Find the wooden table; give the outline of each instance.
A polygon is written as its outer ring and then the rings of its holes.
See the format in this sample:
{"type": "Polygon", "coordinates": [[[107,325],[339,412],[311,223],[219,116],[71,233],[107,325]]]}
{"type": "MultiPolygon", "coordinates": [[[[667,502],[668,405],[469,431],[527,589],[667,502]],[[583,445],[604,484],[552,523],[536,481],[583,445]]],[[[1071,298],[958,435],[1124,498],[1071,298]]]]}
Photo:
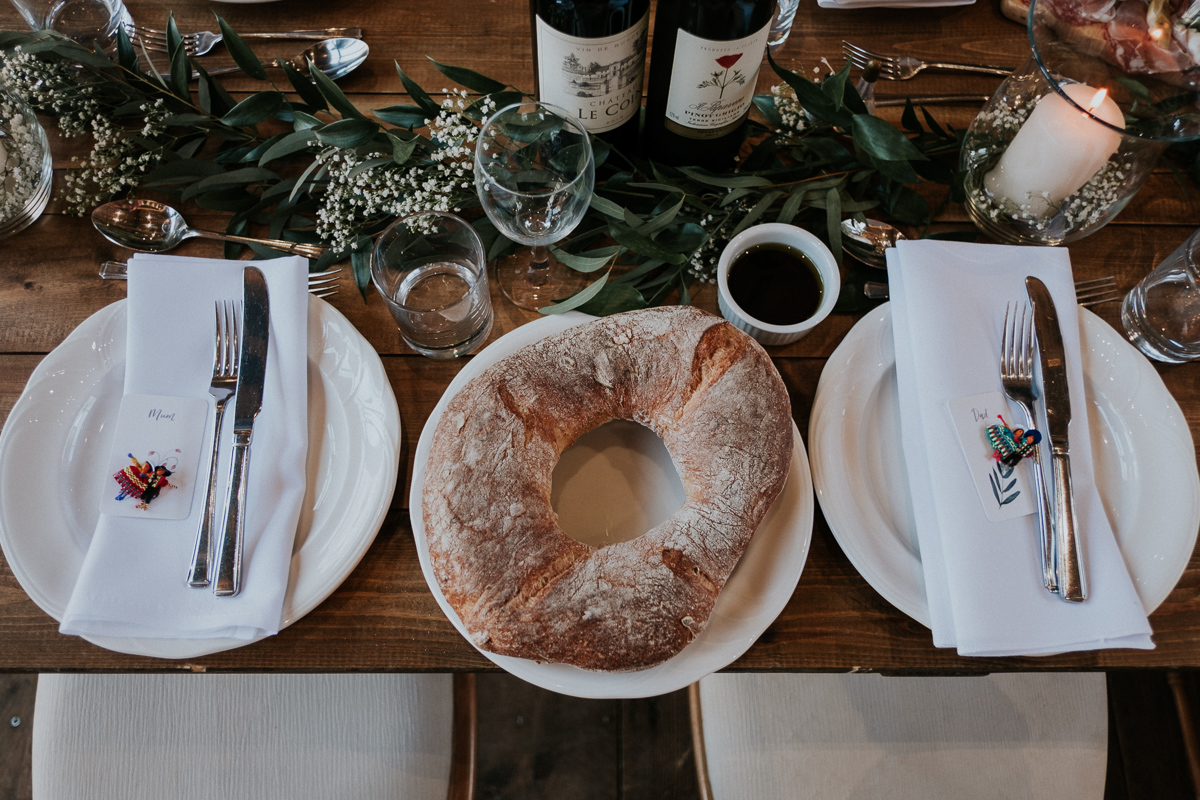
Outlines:
{"type": "MultiPolygon", "coordinates": [[[[431,361],[406,351],[380,298],[362,299],[351,288],[332,299],[380,353],[399,402],[403,422],[402,477],[383,527],[360,565],[327,601],[279,635],[243,648],[181,663],[113,653],[57,632],[57,623],[38,609],[0,560],[0,671],[228,670],[241,671],[453,671],[494,669],[446,620],[422,578],[406,509],[413,454],[423,423],[461,364],[431,361]]],[[[1151,618],[1157,649],[1148,652],[1112,650],[1034,659],[965,659],[933,647],[929,630],[892,607],[865,582],[846,559],[818,511],[811,552],[796,591],[783,613],[732,669],[766,671],[884,671],[911,674],[1029,669],[1033,670],[1200,667],[1200,560],[1194,555],[1177,587],[1151,618]]],[[[212,29],[214,9],[241,31],[362,25],[372,50],[368,63],[340,83],[358,106],[369,110],[402,101],[393,58],[429,90],[448,85],[424,58],[467,66],[526,88],[532,84],[527,5],[516,0],[470,3],[470,13],[433,0],[341,0],[335,4],[306,0],[257,5],[222,5],[180,0],[173,5],[181,30],[212,29]]],[[[91,313],[125,296],[124,285],[97,279],[97,264],[129,255],[94,233],[88,220],[67,216],[56,203],[28,230],[3,242],[0,258],[0,415],[5,418],[39,360],[91,313]]],[[[780,61],[811,76],[825,58],[839,66],[842,38],[894,52],[1016,65],[1026,53],[1024,28],[1003,18],[990,0],[951,9],[831,11],[805,0],[780,61]]],[[[1114,274],[1122,290],[1130,289],[1149,268],[1173,250],[1200,221],[1200,193],[1161,167],[1117,221],[1069,249],[1078,279],[1114,274]]],[[[827,358],[858,317],[840,314],[799,343],[772,351],[793,399],[794,417],[805,439],[814,392],[827,358]]],[[[991,93],[995,79],[926,74],[906,84],[881,84],[880,94],[991,93]]],[[[1200,432],[1200,364],[1158,368],[1187,417],[1195,439],[1200,432]]],[[[493,338],[535,317],[493,297],[497,318],[493,338]]],[[[167,4],[133,0],[130,11],[142,23],[165,28],[167,4]]],[[[937,118],[962,127],[969,123],[976,108],[938,108],[937,118]]],[[[221,217],[192,207],[187,214],[196,227],[223,227],[221,217]]],[[[948,228],[970,229],[961,207],[951,207],[939,222],[948,228]]],[[[218,246],[191,242],[178,252],[220,257],[218,246]]],[[[14,10],[0,5],[0,28],[22,27],[14,10]]],[[[703,289],[695,302],[715,311],[715,294],[703,289]]],[[[289,43],[260,50],[272,56],[304,47],[289,43]]],[[[55,141],[57,163],[79,145],[55,141]]],[[[1107,322],[1118,324],[1116,303],[1098,309],[1107,322]]],[[[253,91],[254,82],[239,77],[230,86],[253,91]]],[[[776,81],[764,73],[759,90],[776,81]]]]}

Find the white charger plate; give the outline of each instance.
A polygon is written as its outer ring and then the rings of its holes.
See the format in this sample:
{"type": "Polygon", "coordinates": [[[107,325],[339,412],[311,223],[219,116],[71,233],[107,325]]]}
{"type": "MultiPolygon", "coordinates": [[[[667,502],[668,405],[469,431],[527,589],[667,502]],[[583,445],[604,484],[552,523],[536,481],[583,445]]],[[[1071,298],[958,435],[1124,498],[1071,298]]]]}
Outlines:
{"type": "MultiPolygon", "coordinates": [[[[931,624],[901,441],[890,306],[884,303],[858,322],[831,356],[824,369],[815,395],[810,425],[811,464],[816,493],[829,527],[854,567],[888,602],[927,627],[931,624]]],[[[1193,553],[1200,524],[1200,481],[1191,435],[1183,413],[1150,363],[1105,321],[1081,307],[1083,366],[1097,487],[1145,612],[1151,613],[1175,587],[1193,553]]]]}
{"type": "MultiPolygon", "coordinates": [[[[126,300],[109,305],[88,318],[40,363],[13,408],[0,435],[0,547],[19,584],[42,610],[58,621],[62,619],[98,519],[105,470],[123,389],[126,342],[126,300]]],[[[316,607],[349,575],[372,543],[390,504],[397,478],[401,426],[397,403],[377,353],[347,319],[326,302],[310,296],[308,312],[308,371],[309,443],[307,461],[307,488],[295,540],[280,628],[286,627],[316,607]]],[[[159,639],[83,637],[100,646],[117,652],[166,658],[192,658],[250,644],[238,639],[159,639]]]]}
{"type": "MultiPolygon", "coordinates": [[[[744,653],[781,612],[795,590],[808,553],[815,507],[807,456],[799,433],[793,424],[795,442],[789,479],[718,597],[707,628],[681,652],[664,663],[643,670],[624,672],[595,672],[568,665],[503,656],[480,649],[481,653],[498,666],[530,683],[555,692],[587,698],[631,698],[652,696],[674,691],[730,664],[744,653]]],[[[579,511],[590,497],[611,497],[623,487],[595,486],[596,480],[624,484],[644,505],[630,514],[625,503],[611,502],[604,506],[612,512],[597,525],[601,529],[612,523],[627,530],[643,531],[682,504],[678,476],[661,442],[651,433],[641,434],[636,425],[610,427],[612,423],[588,434],[566,452],[555,473],[554,499],[573,507],[558,506],[564,528],[577,532],[576,522],[597,516],[579,511]],[[637,478],[629,478],[628,467],[637,471],[637,478]]],[[[421,566],[427,582],[443,612],[467,640],[471,641],[459,617],[444,597],[431,568],[422,514],[422,495],[425,470],[434,431],[449,402],[468,381],[499,360],[526,345],[595,318],[581,313],[572,312],[537,319],[503,336],[472,358],[454,379],[431,414],[417,445],[410,499],[410,513],[421,566]]]]}

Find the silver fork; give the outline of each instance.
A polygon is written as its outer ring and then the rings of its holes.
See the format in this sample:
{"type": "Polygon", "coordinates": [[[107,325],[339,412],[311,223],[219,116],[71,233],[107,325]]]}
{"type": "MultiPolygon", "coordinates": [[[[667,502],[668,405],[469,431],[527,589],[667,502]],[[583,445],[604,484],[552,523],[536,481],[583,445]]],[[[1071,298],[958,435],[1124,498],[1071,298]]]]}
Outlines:
{"type": "MultiPolygon", "coordinates": [[[[1015,303],[1009,303],[1006,310],[1001,348],[1000,370],[1003,387],[1008,397],[1020,406],[1025,416],[1026,430],[1036,427],[1032,409],[1036,397],[1033,378],[1033,362],[1036,346],[1033,329],[1033,318],[1026,304],[1020,304],[1019,320],[1015,303]]],[[[1049,503],[1040,462],[1040,449],[1035,447],[1031,456],[1037,500],[1043,580],[1045,587],[1052,592],[1058,592],[1055,567],[1056,551],[1050,529],[1049,503]]]]}
{"type": "Polygon", "coordinates": [[[1011,68],[965,63],[923,61],[915,57],[906,55],[888,55],[878,54],[844,40],[842,44],[844,57],[859,69],[863,69],[869,60],[877,60],[881,65],[880,78],[887,80],[909,80],[922,70],[933,68],[946,70],[1006,76],[1012,72],[1011,68]]]}
{"type": "Polygon", "coordinates": [[[1086,307],[1123,300],[1123,294],[1118,289],[1114,276],[1108,276],[1100,278],[1077,281],[1075,285],[1077,303],[1086,307]]]}
{"type": "Polygon", "coordinates": [[[226,301],[215,303],[216,328],[214,351],[214,363],[209,392],[215,401],[216,409],[206,500],[198,530],[187,579],[189,586],[204,587],[210,584],[209,567],[212,556],[212,532],[216,523],[216,484],[221,434],[226,403],[236,390],[240,344],[239,320],[242,316],[235,302],[226,301]]]}
{"type": "MultiPolygon", "coordinates": [[[[279,32],[239,33],[242,39],[306,40],[319,40],[335,37],[349,37],[361,39],[364,33],[360,27],[339,27],[320,30],[302,30],[279,32]]],[[[218,32],[202,31],[182,35],[185,51],[188,56],[200,56],[208,53],[223,40],[223,34],[218,32]]],[[[136,25],[126,25],[126,31],[130,38],[143,43],[148,50],[167,52],[166,32],[149,27],[136,25]]]]}
{"type": "MultiPolygon", "coordinates": [[[[337,294],[342,267],[335,267],[319,272],[309,272],[308,277],[308,292],[319,298],[327,298],[337,294]]],[[[102,279],[109,280],[127,280],[127,262],[107,261],[101,265],[99,274],[102,279]]]]}

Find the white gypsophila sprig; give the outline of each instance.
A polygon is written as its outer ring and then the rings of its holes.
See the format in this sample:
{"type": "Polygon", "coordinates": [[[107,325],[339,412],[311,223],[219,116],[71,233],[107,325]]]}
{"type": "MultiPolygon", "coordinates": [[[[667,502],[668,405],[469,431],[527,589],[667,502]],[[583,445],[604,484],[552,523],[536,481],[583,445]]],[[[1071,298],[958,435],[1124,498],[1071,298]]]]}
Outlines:
{"type": "Polygon", "coordinates": [[[12,220],[25,213],[31,199],[43,186],[43,166],[46,155],[46,139],[36,119],[24,104],[11,96],[0,92],[0,230],[12,220]]]}
{"type": "MultiPolygon", "coordinates": [[[[317,215],[317,234],[336,250],[354,250],[360,232],[371,224],[385,218],[405,216],[422,211],[457,212],[475,196],[473,161],[478,125],[464,113],[469,105],[469,96],[464,90],[449,91],[436,118],[427,121],[430,133],[431,152],[424,158],[415,157],[401,164],[391,161],[360,169],[367,161],[380,156],[378,152],[365,153],[334,148],[324,151],[316,157],[327,169],[328,181],[317,215]]],[[[485,117],[496,109],[494,101],[486,97],[478,108],[485,117]]]]}
{"type": "Polygon", "coordinates": [[[65,175],[64,198],[68,212],[82,215],[119,192],[135,187],[145,175],[156,166],[166,148],[165,144],[149,149],[145,142],[157,142],[165,133],[168,113],[162,98],[144,102],[139,109],[141,116],[128,126],[117,123],[101,99],[101,85],[89,82],[86,74],[62,63],[44,61],[16,48],[0,57],[0,82],[8,86],[38,112],[54,116],[64,137],[92,136],[93,144],[88,156],[71,158],[73,169],[65,175]]]}
{"type": "Polygon", "coordinates": [[[804,133],[809,126],[808,119],[793,90],[789,87],[781,85],[776,85],[771,88],[771,94],[782,124],[788,132],[797,134],[804,133]]]}

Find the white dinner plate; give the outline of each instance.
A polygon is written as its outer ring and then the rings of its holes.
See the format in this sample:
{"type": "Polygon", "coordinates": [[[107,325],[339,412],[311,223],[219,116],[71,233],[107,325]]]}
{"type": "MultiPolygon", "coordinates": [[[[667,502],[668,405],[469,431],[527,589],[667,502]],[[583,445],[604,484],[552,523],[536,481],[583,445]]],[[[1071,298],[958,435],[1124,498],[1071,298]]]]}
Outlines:
{"type": "MultiPolygon", "coordinates": [[[[781,612],[795,590],[808,553],[814,513],[812,483],[803,442],[793,424],[795,444],[789,478],[718,597],[707,628],[676,656],[651,668],[626,672],[595,672],[573,666],[498,655],[481,649],[481,653],[500,667],[530,683],[552,691],[586,698],[631,698],[652,696],[674,691],[730,664],[744,653],[781,612]]],[[[582,538],[573,522],[591,516],[566,507],[593,492],[610,498],[626,484],[646,507],[629,514],[625,503],[610,501],[606,506],[621,511],[601,525],[643,531],[665,517],[683,502],[678,476],[661,442],[651,433],[639,434],[635,424],[611,423],[587,435],[565,453],[556,471],[553,496],[564,528],[582,538]],[[608,487],[595,487],[596,481],[609,481],[608,487]],[[630,479],[629,468],[638,473],[630,479]]],[[[424,474],[433,434],[450,399],[470,380],[496,361],[531,343],[594,318],[580,312],[540,318],[503,336],[474,357],[453,380],[427,421],[417,446],[410,500],[410,513],[421,566],[427,582],[444,613],[467,640],[471,641],[459,617],[446,601],[431,569],[421,507],[424,474]]]]}
{"type": "MultiPolygon", "coordinates": [[[[109,305],[88,318],[40,363],[10,413],[0,436],[0,547],[18,582],[40,608],[56,620],[62,619],[98,519],[103,482],[92,478],[105,472],[123,389],[126,342],[126,300],[109,305]]],[[[377,353],[344,316],[326,302],[310,296],[308,314],[309,442],[307,460],[307,489],[294,544],[280,628],[290,625],[316,607],[348,576],[372,543],[391,501],[397,479],[401,424],[395,398],[377,353]]],[[[234,639],[156,639],[84,637],[101,647],[119,652],[165,658],[191,658],[242,646],[250,642],[234,639]]]]}
{"type": "MultiPolygon", "coordinates": [[[[857,322],[827,362],[815,396],[810,426],[812,475],[818,499],[830,529],[855,568],[890,603],[927,627],[931,624],[902,449],[890,307],[885,303],[857,322]]],[[[1153,612],[1178,582],[1193,552],[1200,523],[1200,482],[1191,434],[1182,412],[1149,362],[1102,319],[1081,307],[1083,365],[1097,486],[1121,551],[1146,612],[1153,612]]]]}

